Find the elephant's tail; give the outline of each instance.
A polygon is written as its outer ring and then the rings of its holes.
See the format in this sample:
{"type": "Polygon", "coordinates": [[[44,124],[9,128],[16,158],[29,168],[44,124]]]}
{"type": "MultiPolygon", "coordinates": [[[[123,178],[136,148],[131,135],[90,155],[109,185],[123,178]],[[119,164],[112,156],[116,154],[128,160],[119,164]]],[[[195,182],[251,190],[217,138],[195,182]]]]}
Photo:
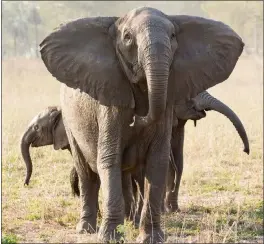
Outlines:
{"type": "Polygon", "coordinates": [[[175,171],[174,184],[172,192],[174,192],[176,187],[176,182],[177,176],[179,169],[178,171],[178,166],[175,162],[173,152],[171,148],[170,150],[170,163],[174,171],[175,171]]]}
{"type": "Polygon", "coordinates": [[[77,172],[75,167],[73,167],[70,174],[70,182],[73,196],[81,197],[80,196],[79,181],[77,172]]]}

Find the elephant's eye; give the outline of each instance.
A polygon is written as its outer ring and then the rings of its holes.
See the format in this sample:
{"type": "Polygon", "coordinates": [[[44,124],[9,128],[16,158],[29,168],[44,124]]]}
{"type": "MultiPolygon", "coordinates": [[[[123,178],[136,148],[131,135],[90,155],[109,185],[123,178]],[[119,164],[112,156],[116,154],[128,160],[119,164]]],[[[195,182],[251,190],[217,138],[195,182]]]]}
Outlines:
{"type": "Polygon", "coordinates": [[[132,43],[132,35],[131,34],[127,32],[127,33],[124,34],[124,37],[123,37],[126,44],[127,45],[133,44],[132,43]]]}
{"type": "Polygon", "coordinates": [[[39,130],[39,126],[36,124],[37,125],[33,125],[35,126],[33,127],[35,131],[38,131],[39,130]]]}
{"type": "Polygon", "coordinates": [[[174,33],[171,34],[171,39],[175,39],[176,38],[176,34],[174,33]]]}

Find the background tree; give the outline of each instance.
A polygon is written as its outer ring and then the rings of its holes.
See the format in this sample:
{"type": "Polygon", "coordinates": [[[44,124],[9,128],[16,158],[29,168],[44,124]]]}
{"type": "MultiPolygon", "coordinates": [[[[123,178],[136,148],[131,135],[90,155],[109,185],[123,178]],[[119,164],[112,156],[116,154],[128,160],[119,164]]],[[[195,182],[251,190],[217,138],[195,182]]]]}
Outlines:
{"type": "Polygon", "coordinates": [[[29,41],[28,36],[28,24],[26,16],[27,18],[28,11],[26,10],[23,2],[6,2],[3,6],[3,25],[2,23],[3,31],[3,35],[4,43],[9,40],[9,47],[4,51],[10,55],[16,56],[19,55],[23,55],[23,48],[27,45],[29,41]],[[8,37],[8,40],[4,39],[8,37]]]}
{"type": "Polygon", "coordinates": [[[252,54],[263,54],[263,1],[108,1],[19,1],[2,1],[3,10],[2,27],[3,32],[2,44],[3,56],[4,58],[12,56],[39,57],[38,46],[40,41],[52,30],[61,23],[71,19],[83,17],[106,16],[119,16],[124,14],[135,7],[146,6],[157,8],[168,14],[185,14],[206,17],[222,21],[229,25],[240,34],[245,43],[245,53],[252,54]]]}
{"type": "Polygon", "coordinates": [[[34,4],[31,8],[29,12],[29,16],[28,21],[34,25],[35,41],[35,53],[36,57],[39,57],[38,44],[39,46],[38,30],[38,26],[42,23],[41,18],[38,11],[39,7],[34,4]]]}

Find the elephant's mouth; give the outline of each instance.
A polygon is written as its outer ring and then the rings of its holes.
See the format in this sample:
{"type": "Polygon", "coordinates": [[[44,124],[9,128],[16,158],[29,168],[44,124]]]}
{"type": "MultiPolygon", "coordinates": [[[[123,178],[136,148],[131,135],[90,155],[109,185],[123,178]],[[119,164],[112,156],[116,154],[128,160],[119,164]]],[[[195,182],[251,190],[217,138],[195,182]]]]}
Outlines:
{"type": "Polygon", "coordinates": [[[31,147],[39,147],[39,143],[38,142],[39,138],[38,137],[34,137],[31,141],[31,147]]]}
{"type": "Polygon", "coordinates": [[[198,111],[201,116],[201,118],[207,117],[206,116],[205,110],[198,110],[198,111]]]}

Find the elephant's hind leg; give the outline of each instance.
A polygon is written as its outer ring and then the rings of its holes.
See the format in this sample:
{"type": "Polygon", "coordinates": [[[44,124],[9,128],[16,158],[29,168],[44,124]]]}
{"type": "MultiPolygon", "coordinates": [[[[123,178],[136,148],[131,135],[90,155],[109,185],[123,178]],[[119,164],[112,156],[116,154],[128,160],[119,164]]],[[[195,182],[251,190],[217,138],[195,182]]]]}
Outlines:
{"type": "Polygon", "coordinates": [[[171,129],[171,119],[172,113],[170,114],[167,110],[168,118],[163,122],[166,124],[158,124],[155,133],[154,137],[148,151],[147,156],[145,172],[145,178],[144,201],[143,208],[141,213],[140,228],[140,233],[137,239],[140,243],[163,243],[165,238],[164,233],[161,228],[161,205],[164,200],[164,194],[167,172],[168,172],[169,158],[170,147],[171,129]]]}
{"type": "Polygon", "coordinates": [[[98,209],[98,194],[100,185],[100,181],[98,176],[94,173],[91,170],[91,175],[89,175],[89,178],[85,177],[80,177],[81,202],[81,211],[80,220],[77,225],[76,229],[78,233],[94,233],[97,231],[96,224],[97,215],[98,209]]]}
{"type": "Polygon", "coordinates": [[[135,212],[134,221],[134,225],[137,227],[139,227],[140,219],[141,212],[143,207],[144,193],[144,184],[145,174],[143,166],[139,166],[141,167],[138,167],[137,171],[132,173],[133,191],[134,198],[136,201],[135,212]]]}
{"type": "Polygon", "coordinates": [[[133,194],[133,187],[132,183],[131,174],[130,172],[123,172],[122,175],[122,187],[124,199],[125,207],[125,215],[128,220],[132,221],[134,220],[135,210],[135,200],[133,194]]]}
{"type": "Polygon", "coordinates": [[[95,233],[96,231],[97,206],[99,187],[100,189],[100,181],[98,175],[93,172],[92,171],[87,164],[77,143],[69,130],[67,133],[69,140],[71,144],[72,153],[75,165],[79,180],[80,190],[81,210],[80,219],[76,227],[76,231],[79,233],[95,233]]]}
{"type": "Polygon", "coordinates": [[[175,176],[175,171],[173,167],[172,168],[170,164],[170,170],[168,178],[168,182],[165,203],[166,201],[166,207],[168,212],[173,212],[180,211],[178,204],[179,186],[180,188],[181,179],[183,171],[183,158],[184,136],[184,123],[182,126],[178,126],[173,128],[172,133],[171,145],[175,163],[176,165],[176,174],[175,176]],[[175,179],[176,176],[176,181],[175,179]]]}

